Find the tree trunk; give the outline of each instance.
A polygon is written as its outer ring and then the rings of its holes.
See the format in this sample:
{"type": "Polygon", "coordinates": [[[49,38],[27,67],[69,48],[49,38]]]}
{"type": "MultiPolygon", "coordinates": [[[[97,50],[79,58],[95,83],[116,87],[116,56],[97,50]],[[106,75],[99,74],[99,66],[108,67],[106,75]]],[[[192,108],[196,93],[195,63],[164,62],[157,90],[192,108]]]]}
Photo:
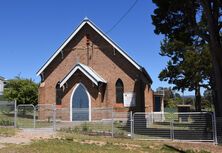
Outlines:
{"type": "Polygon", "coordinates": [[[202,0],[202,4],[207,21],[207,27],[209,32],[210,38],[209,45],[213,63],[215,78],[215,87],[214,89],[215,93],[215,97],[216,101],[214,103],[215,108],[216,116],[221,117],[222,117],[222,46],[220,40],[220,36],[218,28],[218,21],[217,23],[218,18],[214,18],[213,14],[212,13],[212,6],[206,0],[202,0]]]}
{"type": "Polygon", "coordinates": [[[195,90],[195,110],[198,112],[202,111],[201,110],[201,99],[200,88],[198,85],[195,90]]]}
{"type": "Polygon", "coordinates": [[[215,112],[217,117],[222,117],[222,70],[219,68],[218,63],[214,62],[213,66],[214,66],[215,81],[215,85],[213,86],[214,96],[214,102],[215,112]]]}

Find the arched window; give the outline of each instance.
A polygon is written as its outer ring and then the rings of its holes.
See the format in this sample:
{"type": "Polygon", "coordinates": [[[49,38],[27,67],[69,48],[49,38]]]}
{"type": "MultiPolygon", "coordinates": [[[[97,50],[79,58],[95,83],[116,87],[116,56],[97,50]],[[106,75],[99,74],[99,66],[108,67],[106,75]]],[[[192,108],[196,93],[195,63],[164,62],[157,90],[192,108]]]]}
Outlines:
{"type": "Polygon", "coordinates": [[[56,86],[56,105],[61,105],[62,99],[61,101],[62,92],[62,88],[60,88],[60,83],[58,82],[56,86]]]}
{"type": "Polygon", "coordinates": [[[115,84],[116,88],[116,103],[123,103],[123,97],[124,87],[123,83],[121,79],[118,79],[116,82],[116,86],[115,84]]]}
{"type": "Polygon", "coordinates": [[[80,82],[74,90],[74,92],[72,98],[72,121],[85,121],[90,120],[90,115],[89,117],[90,113],[89,111],[90,105],[89,107],[90,101],[90,97],[88,96],[88,92],[86,88],[85,88],[80,82]]]}

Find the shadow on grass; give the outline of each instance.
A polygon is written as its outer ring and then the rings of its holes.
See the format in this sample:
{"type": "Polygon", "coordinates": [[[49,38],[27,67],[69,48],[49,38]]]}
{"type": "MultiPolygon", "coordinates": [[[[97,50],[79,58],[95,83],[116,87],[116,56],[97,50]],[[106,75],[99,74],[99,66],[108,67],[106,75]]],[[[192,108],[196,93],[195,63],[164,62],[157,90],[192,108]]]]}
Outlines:
{"type": "Polygon", "coordinates": [[[166,150],[172,152],[184,153],[188,153],[187,152],[179,149],[172,146],[168,145],[165,144],[162,148],[161,150],[166,150]]]}

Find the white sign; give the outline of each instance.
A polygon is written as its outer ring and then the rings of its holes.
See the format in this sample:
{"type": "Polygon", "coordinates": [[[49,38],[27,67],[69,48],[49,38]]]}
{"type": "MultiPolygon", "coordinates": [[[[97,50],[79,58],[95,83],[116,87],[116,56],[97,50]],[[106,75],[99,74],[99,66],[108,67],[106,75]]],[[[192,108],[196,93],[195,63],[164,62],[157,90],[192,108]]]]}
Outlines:
{"type": "Polygon", "coordinates": [[[123,94],[124,98],[124,107],[131,107],[136,106],[136,94],[133,92],[126,92],[123,94]]]}

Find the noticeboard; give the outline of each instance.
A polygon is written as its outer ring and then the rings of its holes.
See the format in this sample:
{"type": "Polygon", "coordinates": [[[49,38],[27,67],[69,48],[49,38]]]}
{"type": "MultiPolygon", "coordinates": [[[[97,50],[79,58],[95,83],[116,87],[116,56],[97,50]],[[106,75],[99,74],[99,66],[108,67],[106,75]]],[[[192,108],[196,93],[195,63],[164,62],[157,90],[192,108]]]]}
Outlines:
{"type": "Polygon", "coordinates": [[[133,92],[125,92],[123,96],[124,96],[124,107],[132,107],[136,106],[136,94],[133,92]]]}

